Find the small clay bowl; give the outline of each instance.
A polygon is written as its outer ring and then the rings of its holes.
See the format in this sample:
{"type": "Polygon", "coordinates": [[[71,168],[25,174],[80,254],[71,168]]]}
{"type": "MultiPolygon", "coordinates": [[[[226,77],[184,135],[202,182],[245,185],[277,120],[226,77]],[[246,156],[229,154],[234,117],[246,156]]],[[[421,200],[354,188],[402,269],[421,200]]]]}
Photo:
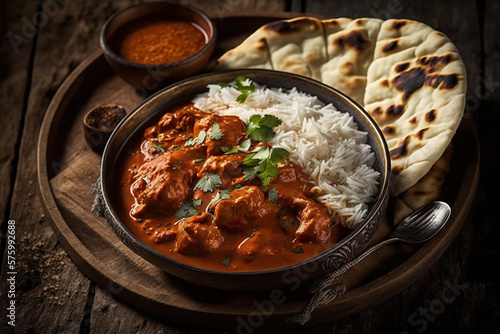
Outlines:
{"type": "Polygon", "coordinates": [[[125,81],[138,89],[147,93],[158,90],[175,81],[189,77],[199,72],[208,61],[215,47],[216,29],[213,22],[205,13],[191,6],[165,2],[156,2],[131,6],[114,14],[105,22],[100,35],[100,43],[106,59],[116,74],[125,81]],[[149,20],[181,20],[191,22],[204,33],[206,41],[202,49],[195,54],[183,60],[171,63],[153,65],[128,61],[119,55],[117,48],[117,42],[121,37],[120,28],[130,29],[135,22],[149,20]]]}
{"type": "Polygon", "coordinates": [[[126,112],[125,108],[119,105],[113,104],[107,104],[94,107],[87,112],[84,118],[83,123],[85,139],[88,146],[97,153],[102,153],[109,138],[114,129],[125,116],[126,112]]]}

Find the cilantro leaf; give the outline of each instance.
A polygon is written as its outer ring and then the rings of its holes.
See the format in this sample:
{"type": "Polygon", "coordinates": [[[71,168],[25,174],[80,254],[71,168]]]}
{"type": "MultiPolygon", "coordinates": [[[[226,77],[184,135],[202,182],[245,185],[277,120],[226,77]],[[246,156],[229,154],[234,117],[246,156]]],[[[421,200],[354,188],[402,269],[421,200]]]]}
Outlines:
{"type": "Polygon", "coordinates": [[[224,133],[222,133],[221,129],[218,123],[217,122],[213,122],[212,124],[212,128],[208,133],[209,137],[213,139],[214,140],[220,140],[224,135],[224,133]]]}
{"type": "Polygon", "coordinates": [[[278,148],[274,148],[271,150],[270,157],[271,161],[275,164],[278,164],[283,162],[288,159],[289,152],[285,150],[285,149],[277,147],[278,148]]]}
{"type": "Polygon", "coordinates": [[[231,261],[231,258],[228,254],[225,259],[222,262],[223,265],[227,267],[230,265],[231,261]]]}
{"type": "Polygon", "coordinates": [[[184,144],[185,147],[192,146],[196,144],[197,143],[197,139],[195,138],[189,138],[184,144]]]}
{"type": "Polygon", "coordinates": [[[297,246],[291,251],[296,254],[304,253],[304,251],[300,246],[297,246]]]}
{"type": "Polygon", "coordinates": [[[262,116],[258,114],[254,114],[249,118],[249,122],[246,129],[246,135],[252,139],[256,141],[267,142],[273,138],[275,134],[273,128],[279,126],[282,122],[280,119],[273,115],[267,114],[262,117],[262,116]]]}
{"type": "Polygon", "coordinates": [[[204,192],[213,192],[215,188],[221,187],[222,183],[221,176],[220,178],[219,174],[211,173],[207,173],[198,181],[194,188],[194,190],[199,189],[203,191],[204,192]]]}
{"type": "Polygon", "coordinates": [[[267,186],[271,183],[272,179],[277,177],[279,173],[277,166],[288,158],[288,153],[285,149],[279,148],[268,149],[270,147],[262,146],[257,148],[255,152],[246,156],[243,161],[244,168],[243,172],[245,180],[251,180],[257,177],[261,180],[263,186],[267,186]]]}
{"type": "Polygon", "coordinates": [[[201,130],[198,136],[198,142],[200,145],[204,143],[207,133],[203,130],[201,130]]]}
{"type": "Polygon", "coordinates": [[[227,155],[232,154],[234,154],[238,152],[238,147],[235,146],[231,147],[221,146],[220,148],[223,153],[227,155]]]}
{"type": "Polygon", "coordinates": [[[163,153],[165,153],[165,149],[162,147],[158,145],[154,144],[150,146],[152,146],[156,151],[163,153]]]}
{"type": "Polygon", "coordinates": [[[199,214],[196,208],[200,206],[202,201],[201,199],[195,200],[192,198],[187,201],[181,205],[181,206],[174,214],[175,218],[180,219],[188,218],[199,214]]]}
{"type": "Polygon", "coordinates": [[[275,187],[272,187],[268,192],[268,197],[270,201],[276,204],[277,203],[279,194],[275,187]]]}
{"type": "Polygon", "coordinates": [[[240,145],[240,150],[241,150],[245,152],[249,150],[251,146],[251,139],[247,139],[243,141],[240,145]]]}
{"type": "Polygon", "coordinates": [[[237,90],[241,92],[241,93],[237,98],[237,102],[242,103],[244,103],[248,97],[250,93],[256,92],[255,91],[255,86],[252,82],[248,86],[243,84],[246,80],[247,79],[243,76],[238,76],[235,80],[236,88],[237,90]]]}
{"type": "Polygon", "coordinates": [[[231,198],[230,193],[233,189],[234,188],[230,187],[223,190],[219,190],[216,195],[209,203],[206,208],[207,212],[213,205],[215,205],[221,201],[222,200],[231,198]]]}
{"type": "Polygon", "coordinates": [[[238,90],[241,94],[236,98],[237,102],[242,103],[244,103],[250,94],[251,93],[255,92],[256,86],[252,83],[245,85],[246,78],[243,76],[239,76],[234,80],[234,84],[226,83],[219,83],[219,86],[223,88],[226,87],[233,87],[238,90]]]}
{"type": "Polygon", "coordinates": [[[265,114],[264,117],[262,117],[259,123],[259,126],[269,127],[270,128],[274,128],[282,124],[282,121],[277,117],[273,115],[267,114],[265,114]]]}

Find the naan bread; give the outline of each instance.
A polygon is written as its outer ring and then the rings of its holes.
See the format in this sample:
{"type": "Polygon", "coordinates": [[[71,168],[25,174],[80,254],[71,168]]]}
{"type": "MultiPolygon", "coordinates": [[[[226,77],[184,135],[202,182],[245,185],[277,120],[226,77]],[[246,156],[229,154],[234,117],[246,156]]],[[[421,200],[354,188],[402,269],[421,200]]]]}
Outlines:
{"type": "Polygon", "coordinates": [[[465,105],[466,82],[464,65],[456,48],[445,35],[422,23],[409,20],[383,20],[367,18],[353,20],[346,18],[323,20],[312,18],[297,18],[290,20],[278,21],[261,27],[243,43],[220,58],[217,65],[217,69],[256,68],[269,68],[304,75],[321,81],[345,93],[364,107],[377,123],[383,132],[390,150],[392,167],[391,195],[398,196],[422,180],[417,187],[426,187],[437,176],[433,173],[424,178],[447,148],[462,118],[465,105]],[[264,55],[264,44],[268,55],[264,55]]]}
{"type": "Polygon", "coordinates": [[[390,151],[392,168],[391,194],[398,195],[413,185],[426,174],[443,153],[450,142],[462,118],[465,105],[465,68],[456,48],[447,37],[422,23],[406,20],[388,20],[383,23],[377,38],[373,62],[368,69],[366,90],[363,104],[365,109],[375,120],[383,132],[390,151]]]}
{"type": "Polygon", "coordinates": [[[431,168],[427,174],[414,185],[397,196],[392,198],[393,212],[393,224],[397,224],[404,218],[415,210],[427,203],[428,203],[439,198],[441,191],[443,185],[450,166],[453,151],[451,143],[443,154],[431,168]]]}
{"type": "Polygon", "coordinates": [[[375,19],[358,19],[354,20],[345,18],[324,20],[323,24],[325,32],[328,60],[321,68],[321,81],[341,91],[350,97],[362,106],[366,83],[366,76],[368,68],[373,59],[376,37],[383,21],[375,19]]]}

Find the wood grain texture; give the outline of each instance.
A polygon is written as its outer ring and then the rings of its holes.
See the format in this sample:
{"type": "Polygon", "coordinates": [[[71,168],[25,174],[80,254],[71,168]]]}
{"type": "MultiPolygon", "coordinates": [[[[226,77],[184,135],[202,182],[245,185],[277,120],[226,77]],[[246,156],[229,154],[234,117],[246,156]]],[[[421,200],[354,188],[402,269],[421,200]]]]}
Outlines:
{"type": "MultiPolygon", "coordinates": [[[[3,219],[0,223],[2,231],[6,231],[6,225],[10,208],[10,195],[13,190],[14,178],[17,171],[16,165],[18,160],[17,151],[22,131],[26,104],[25,96],[29,89],[29,80],[31,69],[31,55],[35,37],[35,26],[32,22],[37,12],[37,3],[1,2],[0,9],[3,15],[0,25],[0,31],[2,35],[0,42],[0,100],[2,104],[0,130],[0,210],[3,219]]],[[[4,239],[0,244],[4,244],[4,239]]]]}

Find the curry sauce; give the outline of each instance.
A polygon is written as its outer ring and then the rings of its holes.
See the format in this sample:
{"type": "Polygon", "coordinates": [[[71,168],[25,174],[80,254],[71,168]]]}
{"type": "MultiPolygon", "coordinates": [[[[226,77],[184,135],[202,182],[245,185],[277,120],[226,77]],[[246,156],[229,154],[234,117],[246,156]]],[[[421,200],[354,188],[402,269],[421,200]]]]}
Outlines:
{"type": "Polygon", "coordinates": [[[314,198],[313,187],[300,167],[288,161],[279,163],[277,176],[265,187],[258,178],[250,178],[245,160],[251,153],[268,144],[251,140],[245,134],[245,124],[236,116],[224,116],[202,112],[188,102],[167,111],[158,122],[131,140],[118,161],[117,170],[119,181],[114,202],[117,213],[132,233],[149,246],[167,256],[184,263],[203,268],[221,271],[250,271],[272,269],[297,263],[318,254],[334,245],[350,232],[338,224],[334,224],[327,209],[314,198]]]}

